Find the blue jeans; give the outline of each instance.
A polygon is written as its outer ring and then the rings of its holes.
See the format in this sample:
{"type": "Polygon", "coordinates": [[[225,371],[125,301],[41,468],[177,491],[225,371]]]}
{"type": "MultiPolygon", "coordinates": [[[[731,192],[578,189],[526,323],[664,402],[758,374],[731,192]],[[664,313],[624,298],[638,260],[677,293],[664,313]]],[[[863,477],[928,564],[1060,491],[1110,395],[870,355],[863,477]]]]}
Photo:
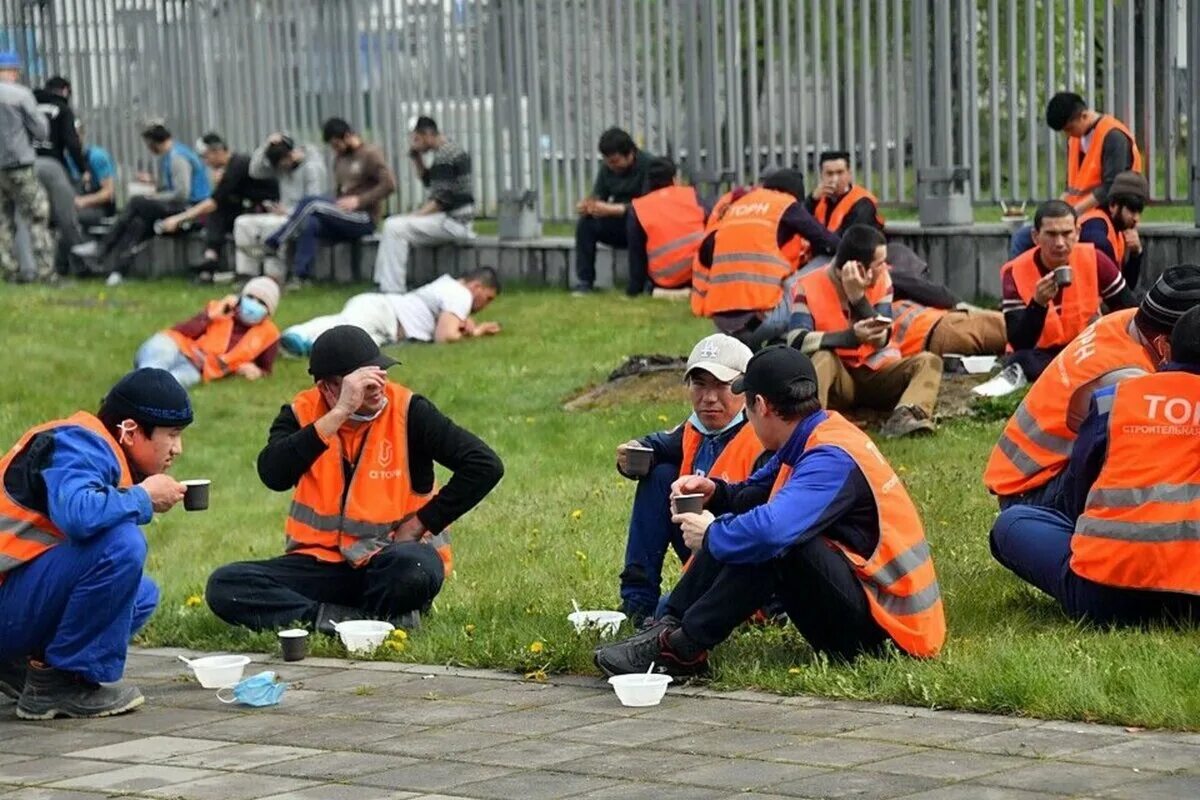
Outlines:
{"type": "Polygon", "coordinates": [[[1059,492],[1066,480],[1068,470],[1064,469],[1048,482],[1024,493],[1016,495],[998,497],[998,502],[1002,511],[1013,506],[1030,506],[1048,508],[1055,507],[1059,492]]]}
{"type": "Polygon", "coordinates": [[[143,532],[130,522],[105,531],[85,542],[65,541],[10,572],[0,586],[0,660],[36,657],[55,668],[73,673],[95,682],[115,682],[122,677],[129,640],[146,622],[158,603],[158,588],[142,573],[148,547],[143,532]]]}
{"type": "Polygon", "coordinates": [[[142,344],[135,355],[134,368],[153,367],[163,369],[169,372],[186,388],[200,383],[202,377],[200,372],[182,353],[173,339],[161,332],[153,335],[142,344]]]}
{"type": "Polygon", "coordinates": [[[299,202],[284,225],[265,240],[265,245],[276,250],[285,242],[294,242],[293,270],[296,277],[306,278],[310,277],[321,240],[335,242],[356,240],[375,232],[375,223],[366,211],[345,211],[338,207],[334,201],[322,196],[307,196],[299,202]]]}
{"type": "Polygon", "coordinates": [[[1071,542],[1075,521],[1052,509],[1024,505],[1010,507],[1002,512],[994,524],[990,536],[991,551],[996,560],[1024,580],[1058,600],[1069,616],[1102,624],[1140,624],[1165,618],[1200,620],[1200,596],[1113,587],[1097,583],[1077,575],[1070,568],[1071,542]]]}
{"type": "Polygon", "coordinates": [[[625,565],[620,577],[622,606],[627,614],[654,615],[658,608],[663,564],[668,548],[672,548],[684,563],[692,553],[684,544],[681,529],[672,522],[669,501],[671,484],[679,477],[679,466],[672,464],[656,464],[638,483],[632,508],[625,558],[625,565]]]}
{"type": "Polygon", "coordinates": [[[1034,247],[1033,234],[1033,225],[1024,225],[1013,232],[1010,241],[1009,260],[1012,260],[1034,247]]]}

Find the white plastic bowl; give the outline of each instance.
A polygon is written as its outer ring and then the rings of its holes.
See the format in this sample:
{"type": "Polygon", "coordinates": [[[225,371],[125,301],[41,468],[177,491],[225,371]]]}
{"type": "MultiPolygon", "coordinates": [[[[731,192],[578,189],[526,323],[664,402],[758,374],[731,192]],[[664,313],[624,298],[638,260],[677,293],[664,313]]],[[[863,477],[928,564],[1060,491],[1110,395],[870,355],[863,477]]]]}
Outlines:
{"type": "Polygon", "coordinates": [[[351,620],[336,623],[335,628],[348,651],[352,653],[363,654],[369,654],[381,646],[388,636],[394,629],[394,625],[388,622],[373,620],[351,620]]]}
{"type": "Polygon", "coordinates": [[[626,619],[626,615],[620,611],[598,610],[582,610],[568,614],[568,619],[573,625],[577,634],[590,629],[598,631],[601,637],[612,636],[616,634],[622,622],[626,619]]]}
{"type": "Polygon", "coordinates": [[[217,689],[234,686],[242,679],[245,667],[252,661],[249,657],[241,655],[217,655],[188,660],[187,664],[192,670],[201,687],[209,689],[217,689]]]}
{"type": "Polygon", "coordinates": [[[655,706],[659,704],[665,694],[667,686],[673,679],[670,675],[637,673],[609,677],[608,682],[612,685],[621,704],[628,707],[640,707],[655,706]]]}
{"type": "Polygon", "coordinates": [[[997,357],[992,355],[980,355],[978,356],[962,356],[961,361],[967,372],[971,374],[982,374],[989,373],[995,366],[997,362],[997,357]]]}

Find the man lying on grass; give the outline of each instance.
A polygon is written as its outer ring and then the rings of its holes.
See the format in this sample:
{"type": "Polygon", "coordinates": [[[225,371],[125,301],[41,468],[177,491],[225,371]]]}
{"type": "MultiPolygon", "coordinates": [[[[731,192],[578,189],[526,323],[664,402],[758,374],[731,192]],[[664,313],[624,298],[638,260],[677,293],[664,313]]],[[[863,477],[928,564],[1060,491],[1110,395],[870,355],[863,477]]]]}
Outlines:
{"type": "Polygon", "coordinates": [[[920,518],[899,478],[866,434],[838,414],[820,409],[815,369],[808,357],[789,347],[771,347],[756,354],[732,390],[745,394],[748,417],[763,446],[777,454],[745,482],[731,484],[696,475],[681,477],[673,486],[673,494],[703,493],[706,511],[674,515],[696,556],[667,601],[666,614],[642,632],[596,651],[595,662],[608,675],[648,671],[653,661],[656,671],[679,676],[696,674],[706,669],[708,653],[773,595],[781,602],[791,620],[815,650],[843,660],[882,651],[889,640],[909,655],[936,656],[946,636],[942,600],[920,518]],[[741,514],[727,514],[743,494],[770,486],[769,500],[741,514]]]}

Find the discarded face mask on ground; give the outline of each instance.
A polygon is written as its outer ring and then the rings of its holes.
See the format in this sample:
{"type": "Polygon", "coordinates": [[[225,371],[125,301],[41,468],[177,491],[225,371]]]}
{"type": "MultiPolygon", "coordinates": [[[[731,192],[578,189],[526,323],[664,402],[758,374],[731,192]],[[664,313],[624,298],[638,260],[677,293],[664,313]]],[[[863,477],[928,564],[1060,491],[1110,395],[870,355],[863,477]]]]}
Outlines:
{"type": "Polygon", "coordinates": [[[279,703],[287,687],[286,683],[280,680],[274,671],[265,671],[244,679],[232,687],[228,687],[218,690],[217,696],[220,701],[228,704],[237,703],[257,707],[271,706],[279,703]],[[233,697],[228,697],[225,693],[231,693],[233,697]]]}

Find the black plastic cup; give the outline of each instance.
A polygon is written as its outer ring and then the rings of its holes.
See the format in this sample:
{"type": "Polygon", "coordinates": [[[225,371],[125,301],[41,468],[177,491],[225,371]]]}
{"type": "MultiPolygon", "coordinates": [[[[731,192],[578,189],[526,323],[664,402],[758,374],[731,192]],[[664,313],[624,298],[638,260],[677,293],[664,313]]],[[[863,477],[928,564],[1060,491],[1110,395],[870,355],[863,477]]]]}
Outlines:
{"type": "Polygon", "coordinates": [[[684,494],[673,497],[674,509],[677,514],[690,513],[701,513],[704,509],[704,494],[684,494]]]}
{"type": "Polygon", "coordinates": [[[205,510],[209,507],[210,479],[195,479],[182,482],[186,488],[184,499],[184,508],[188,511],[198,511],[205,510]]]}
{"type": "Polygon", "coordinates": [[[308,648],[308,631],[301,629],[289,629],[278,633],[283,659],[289,662],[300,661],[306,657],[308,648]]]}
{"type": "Polygon", "coordinates": [[[644,476],[649,473],[651,465],[653,450],[649,448],[629,446],[625,448],[626,468],[626,472],[631,475],[638,476],[644,476]]]}

